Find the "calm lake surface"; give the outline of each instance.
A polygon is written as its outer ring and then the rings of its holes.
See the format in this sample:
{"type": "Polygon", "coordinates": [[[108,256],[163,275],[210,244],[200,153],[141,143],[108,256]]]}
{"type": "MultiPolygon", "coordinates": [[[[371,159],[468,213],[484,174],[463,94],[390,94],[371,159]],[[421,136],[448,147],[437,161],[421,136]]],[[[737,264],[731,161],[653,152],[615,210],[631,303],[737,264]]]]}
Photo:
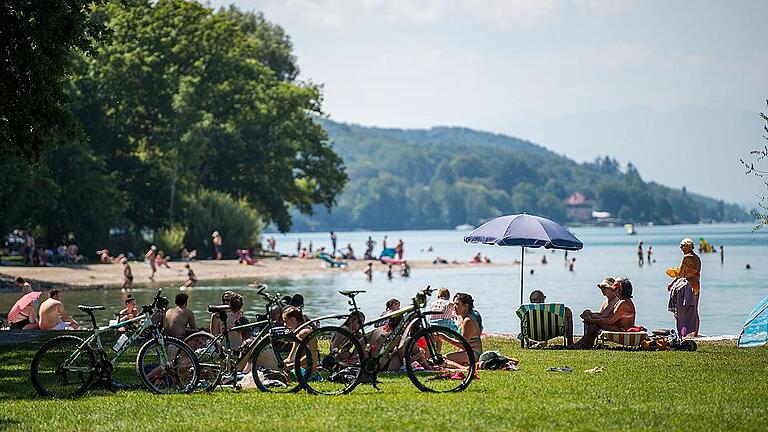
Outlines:
{"type": "MultiPolygon", "coordinates": [[[[565,266],[564,251],[529,250],[525,257],[525,298],[534,289],[542,290],[550,302],[563,302],[577,314],[585,308],[597,309],[603,298],[595,284],[607,276],[628,276],[634,285],[634,298],[638,312],[637,323],[648,328],[672,328],[675,322],[666,307],[668,278],[664,272],[666,268],[679,265],[681,256],[678,244],[683,237],[704,238],[714,245],[725,245],[725,260],[721,265],[719,253],[702,254],[701,332],[705,335],[738,335],[744,320],[757,302],[768,294],[768,231],[753,233],[750,225],[722,225],[639,226],[637,236],[627,236],[622,228],[575,228],[571,231],[586,245],[582,251],[568,253],[577,259],[572,273],[565,266]],[[653,247],[653,264],[637,265],[637,242],[653,247]],[[548,265],[540,264],[543,254],[548,258],[548,265]]],[[[519,332],[519,322],[514,313],[520,302],[520,265],[512,263],[521,256],[521,248],[466,244],[462,241],[465,231],[397,231],[392,232],[337,232],[339,249],[351,243],[357,255],[361,256],[369,234],[378,242],[375,251],[379,253],[383,236],[388,234],[388,244],[393,246],[399,238],[404,240],[406,258],[413,260],[431,260],[438,256],[451,260],[468,261],[478,252],[505,266],[445,269],[436,264],[434,268],[413,270],[410,278],[395,277],[388,281],[382,265],[369,283],[359,272],[342,271],[305,278],[286,278],[266,280],[271,290],[289,294],[300,292],[306,297],[306,313],[311,316],[347,311],[348,307],[337,289],[362,289],[368,291],[357,298],[367,317],[378,316],[389,298],[396,297],[405,304],[420,289],[427,285],[448,287],[450,292],[470,292],[482,315],[486,332],[519,332]]],[[[199,325],[207,324],[205,309],[209,303],[217,303],[223,290],[233,289],[243,293],[249,313],[263,312],[263,302],[250,292],[246,282],[202,283],[190,292],[190,304],[197,314],[199,325]]],[[[122,301],[120,291],[114,290],[70,290],[64,293],[64,304],[74,313],[76,303],[99,303],[117,312],[122,301]]],[[[292,233],[287,235],[275,234],[277,249],[285,253],[295,253],[297,240],[330,249],[329,233],[292,233]]],[[[156,286],[133,290],[140,303],[150,300],[156,286]]],[[[3,292],[0,296],[0,310],[8,310],[18,295],[3,292]]],[[[163,286],[170,300],[179,288],[163,286]]],[[[109,313],[103,312],[100,317],[106,323],[109,313]]],[[[578,322],[576,333],[582,333],[578,322]]]]}

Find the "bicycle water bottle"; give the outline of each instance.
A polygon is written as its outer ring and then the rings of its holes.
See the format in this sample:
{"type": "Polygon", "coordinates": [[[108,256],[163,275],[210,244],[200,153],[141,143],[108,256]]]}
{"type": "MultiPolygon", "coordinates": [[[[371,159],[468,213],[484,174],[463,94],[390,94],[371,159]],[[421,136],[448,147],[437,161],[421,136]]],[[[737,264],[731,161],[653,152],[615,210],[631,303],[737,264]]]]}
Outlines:
{"type": "Polygon", "coordinates": [[[112,347],[113,351],[118,352],[124,345],[128,340],[129,338],[127,334],[122,334],[118,339],[115,345],[112,347]]]}

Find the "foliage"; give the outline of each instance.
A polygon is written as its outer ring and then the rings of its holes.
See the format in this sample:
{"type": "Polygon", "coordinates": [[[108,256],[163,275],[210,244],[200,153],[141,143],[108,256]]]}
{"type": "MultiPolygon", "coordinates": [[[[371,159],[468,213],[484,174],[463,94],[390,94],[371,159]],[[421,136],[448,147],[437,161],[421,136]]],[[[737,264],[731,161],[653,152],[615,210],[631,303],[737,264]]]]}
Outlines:
{"type": "Polygon", "coordinates": [[[351,179],[332,213],[321,212],[310,222],[301,217],[297,217],[297,229],[411,229],[450,228],[466,223],[477,225],[497,215],[526,212],[568,223],[564,199],[578,190],[594,202],[595,209],[609,211],[622,222],[697,223],[700,219],[729,220],[744,220],[747,214],[736,206],[644,181],[635,167],[630,163],[623,171],[614,158],[602,157],[591,163],[579,164],[526,141],[462,128],[434,128],[427,130],[409,130],[369,128],[321,120],[336,150],[344,159],[351,179]]]}
{"type": "Polygon", "coordinates": [[[222,237],[224,256],[234,257],[234,250],[238,248],[249,248],[255,245],[263,226],[261,217],[245,199],[234,199],[227,193],[216,191],[210,191],[204,189],[188,204],[187,217],[188,222],[184,244],[190,249],[197,249],[201,251],[201,256],[207,256],[202,252],[213,254],[213,248],[211,242],[211,235],[213,230],[219,231],[222,237]]]}
{"type": "Polygon", "coordinates": [[[91,6],[105,0],[50,0],[44,1],[22,0],[1,0],[0,5],[0,89],[0,153],[5,157],[20,157],[27,162],[35,162],[44,150],[78,139],[79,129],[77,122],[64,106],[66,99],[63,87],[65,76],[71,69],[70,57],[74,51],[90,52],[94,43],[104,40],[108,33],[104,24],[91,16],[91,6]]]}
{"type": "Polygon", "coordinates": [[[160,227],[176,224],[185,212],[183,206],[201,187],[244,197],[267,220],[274,221],[282,231],[291,226],[290,205],[302,212],[311,212],[315,203],[330,207],[346,180],[342,162],[326,141],[325,132],[311,118],[321,114],[321,94],[318,85],[293,81],[298,72],[288,38],[280,28],[268,22],[260,15],[240,12],[233,7],[217,12],[195,2],[179,0],[134,0],[120,3],[114,2],[99,10],[115,34],[110,44],[99,44],[97,56],[82,57],[72,83],[72,108],[84,124],[97,152],[107,159],[111,171],[117,172],[124,181],[119,185],[128,199],[126,217],[137,226],[160,227]]]}
{"type": "Polygon", "coordinates": [[[159,229],[155,234],[155,242],[159,250],[163,250],[172,255],[173,255],[182,249],[185,244],[184,242],[186,234],[186,229],[181,226],[175,225],[173,226],[159,229]]]}
{"type": "Polygon", "coordinates": [[[104,242],[108,237],[110,228],[119,218],[122,200],[116,186],[116,179],[107,173],[102,159],[93,154],[87,143],[87,138],[81,134],[79,140],[62,142],[58,147],[44,149],[37,164],[29,165],[19,157],[8,157],[0,160],[0,171],[13,174],[6,177],[4,187],[0,189],[0,200],[8,205],[0,206],[0,228],[4,233],[13,228],[28,228],[37,238],[38,244],[54,247],[61,243],[77,242],[84,252],[105,246],[104,242]]]}
{"type": "MultiPolygon", "coordinates": [[[[757,176],[762,180],[766,187],[768,187],[768,170],[755,167],[755,162],[759,163],[768,157],[768,145],[764,145],[763,148],[751,151],[750,155],[756,158],[756,160],[747,162],[743,159],[739,160],[746,169],[745,174],[757,176]]],[[[759,195],[761,201],[759,205],[760,209],[752,209],[752,215],[758,223],[754,229],[755,231],[760,230],[768,224],[768,205],[765,204],[768,199],[764,194],[759,195]]],[[[762,137],[768,141],[768,115],[765,113],[759,113],[764,122],[763,129],[766,134],[762,137]]],[[[768,106],[768,99],[766,103],[768,106]]]]}
{"type": "MultiPolygon", "coordinates": [[[[320,398],[305,394],[266,394],[253,390],[220,389],[210,394],[200,393],[163,398],[143,390],[110,392],[101,390],[76,400],[46,400],[36,396],[29,381],[29,364],[39,343],[0,350],[0,422],[13,431],[82,430],[85,423],[90,431],[135,431],[138,424],[161,425],[164,431],[213,430],[225,425],[229,431],[246,430],[285,431],[287,421],[293,431],[340,430],[402,431],[407,430],[456,430],[458,424],[463,429],[486,430],[660,430],[710,431],[715,430],[763,431],[767,421],[768,377],[765,373],[765,360],[768,348],[737,349],[733,342],[723,343],[701,342],[697,352],[635,352],[604,350],[577,351],[557,350],[521,350],[516,340],[483,337],[484,348],[520,359],[519,372],[479,371],[480,378],[464,392],[452,394],[424,394],[417,391],[404,374],[379,374],[381,391],[362,384],[350,396],[320,398]],[[547,372],[548,367],[567,365],[575,370],[571,373],[547,372]],[[583,371],[602,365],[604,372],[592,374],[583,371]],[[186,413],[169,420],[169,413],[186,413]]],[[[116,366],[116,377],[125,383],[136,384],[135,349],[131,349],[116,366]]]]}

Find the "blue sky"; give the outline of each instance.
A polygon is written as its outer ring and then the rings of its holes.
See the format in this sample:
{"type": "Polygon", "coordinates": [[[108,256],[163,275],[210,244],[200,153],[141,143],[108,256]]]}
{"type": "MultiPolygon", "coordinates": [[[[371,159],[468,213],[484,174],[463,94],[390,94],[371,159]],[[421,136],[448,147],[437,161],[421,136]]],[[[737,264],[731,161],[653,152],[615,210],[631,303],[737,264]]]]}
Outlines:
{"type": "Polygon", "coordinates": [[[212,6],[233,3],[247,10],[260,10],[290,34],[304,79],[324,84],[324,108],[333,120],[388,127],[419,128],[441,125],[463,126],[526,138],[582,162],[604,154],[637,164],[644,178],[733,201],[749,202],[761,191],[761,182],[745,176],[737,160],[764,143],[759,111],[765,111],[768,94],[768,44],[765,33],[768,1],[743,1],[467,0],[243,0],[210,2],[212,6]]]}

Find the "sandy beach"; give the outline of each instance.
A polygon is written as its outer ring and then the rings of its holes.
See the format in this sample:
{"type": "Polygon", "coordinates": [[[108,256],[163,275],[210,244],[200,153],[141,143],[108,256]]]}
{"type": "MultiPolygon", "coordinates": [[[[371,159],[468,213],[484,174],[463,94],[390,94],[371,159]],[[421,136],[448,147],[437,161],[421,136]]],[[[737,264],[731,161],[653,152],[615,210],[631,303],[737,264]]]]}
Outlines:
{"type": "MultiPolygon", "coordinates": [[[[191,265],[199,281],[242,280],[258,280],[262,278],[300,277],[335,272],[363,272],[369,261],[349,261],[347,267],[339,269],[329,267],[319,259],[284,259],[279,260],[271,259],[263,259],[259,265],[250,265],[240,264],[237,260],[205,261],[194,261],[191,265]]],[[[121,287],[123,283],[123,266],[118,264],[91,264],[87,265],[52,267],[0,267],[0,276],[9,280],[18,276],[43,285],[53,285],[76,288],[100,288],[121,287]]],[[[182,284],[186,279],[186,270],[182,262],[169,262],[171,268],[159,267],[153,282],[164,284],[177,283],[182,284]]],[[[412,269],[431,268],[492,267],[500,264],[471,264],[467,263],[434,265],[431,261],[407,261],[412,269]]],[[[134,286],[149,284],[150,267],[142,262],[130,262],[134,278],[134,286]]],[[[379,262],[373,262],[375,272],[386,272],[387,266],[379,262]]],[[[394,266],[394,271],[398,272],[398,267],[394,266]]]]}

